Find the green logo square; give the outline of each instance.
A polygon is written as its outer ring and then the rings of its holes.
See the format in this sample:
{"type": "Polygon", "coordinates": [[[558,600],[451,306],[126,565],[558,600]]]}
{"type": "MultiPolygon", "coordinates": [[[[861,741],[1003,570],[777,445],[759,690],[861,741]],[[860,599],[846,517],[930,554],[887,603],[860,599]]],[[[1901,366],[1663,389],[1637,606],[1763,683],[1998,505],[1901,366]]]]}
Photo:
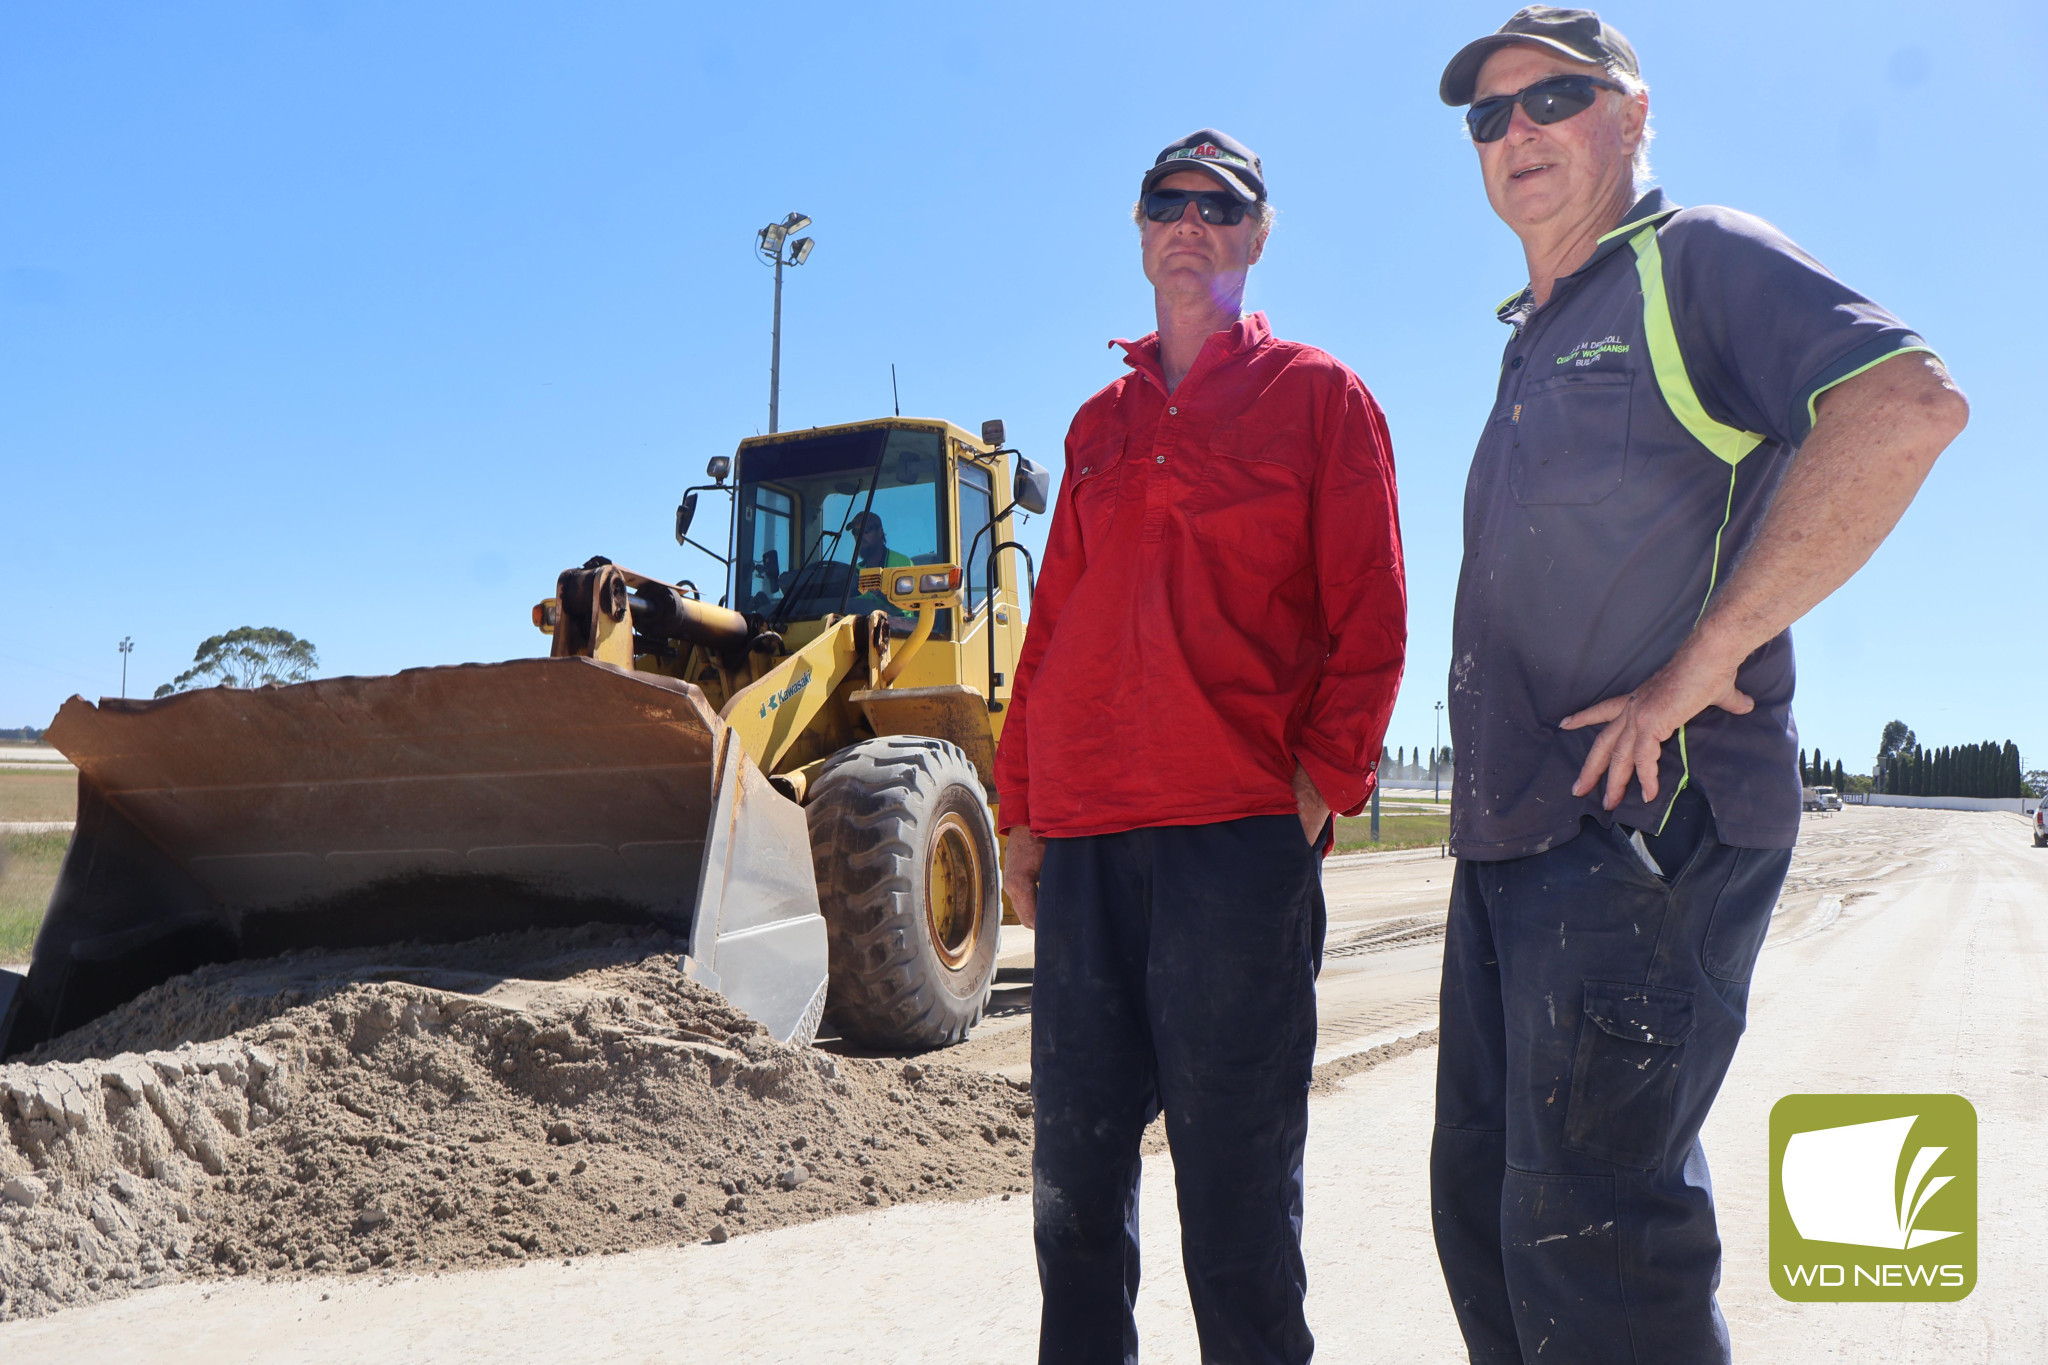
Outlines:
{"type": "Polygon", "coordinates": [[[1969,1101],[1958,1095],[1837,1095],[1787,1095],[1774,1106],[1770,1121],[1771,1164],[1770,1277],[1778,1296],[1791,1301],[1957,1301],[1969,1295],[1977,1280],[1977,1116],[1969,1101]]]}

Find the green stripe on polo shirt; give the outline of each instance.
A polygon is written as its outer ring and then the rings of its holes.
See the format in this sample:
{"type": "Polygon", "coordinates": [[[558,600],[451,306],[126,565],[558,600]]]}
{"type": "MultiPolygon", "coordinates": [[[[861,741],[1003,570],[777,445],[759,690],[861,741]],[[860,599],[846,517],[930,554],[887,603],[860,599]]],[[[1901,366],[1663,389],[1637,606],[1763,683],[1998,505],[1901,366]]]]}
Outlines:
{"type": "Polygon", "coordinates": [[[1709,452],[1733,467],[1764,441],[1764,437],[1720,422],[1707,415],[1688,376],[1667,297],[1656,225],[1652,223],[1631,239],[1641,281],[1646,339],[1658,386],[1673,415],[1709,452]]]}

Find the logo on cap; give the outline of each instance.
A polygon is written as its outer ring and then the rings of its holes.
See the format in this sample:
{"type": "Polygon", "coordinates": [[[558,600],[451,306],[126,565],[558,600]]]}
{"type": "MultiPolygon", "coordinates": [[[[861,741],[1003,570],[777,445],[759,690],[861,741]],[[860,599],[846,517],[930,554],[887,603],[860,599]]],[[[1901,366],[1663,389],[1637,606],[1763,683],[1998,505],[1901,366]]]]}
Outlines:
{"type": "Polygon", "coordinates": [[[1194,147],[1178,149],[1162,159],[1192,159],[1210,161],[1219,161],[1227,164],[1249,168],[1250,162],[1226,151],[1211,143],[1204,143],[1194,147]]]}

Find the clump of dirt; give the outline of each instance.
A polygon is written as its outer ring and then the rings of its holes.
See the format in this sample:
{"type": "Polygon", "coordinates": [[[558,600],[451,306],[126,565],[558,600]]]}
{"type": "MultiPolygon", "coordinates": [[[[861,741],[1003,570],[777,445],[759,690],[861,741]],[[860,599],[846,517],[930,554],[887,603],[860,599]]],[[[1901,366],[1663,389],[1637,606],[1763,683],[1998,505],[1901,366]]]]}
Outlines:
{"type": "Polygon", "coordinates": [[[587,926],[442,946],[311,953],[205,969],[171,982],[0,1072],[0,1320],[30,1316],[178,1278],[440,1269],[730,1236],[901,1201],[1028,1189],[1029,1094],[998,1077],[941,1064],[841,1058],[783,1044],[678,969],[679,944],[659,934],[587,926]]]}

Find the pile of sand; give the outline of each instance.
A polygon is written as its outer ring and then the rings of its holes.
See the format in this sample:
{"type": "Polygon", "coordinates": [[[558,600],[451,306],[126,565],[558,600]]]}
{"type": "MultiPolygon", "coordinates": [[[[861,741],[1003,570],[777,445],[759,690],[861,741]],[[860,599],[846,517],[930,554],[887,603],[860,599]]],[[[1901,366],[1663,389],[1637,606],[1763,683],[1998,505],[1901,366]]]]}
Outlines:
{"type": "Polygon", "coordinates": [[[592,926],[442,946],[311,953],[199,970],[0,1070],[0,1320],[29,1316],[175,1278],[431,1269],[728,1236],[915,1198],[964,1198],[1028,1188],[1029,1096],[998,1077],[941,1065],[839,1058],[779,1044],[717,994],[686,980],[667,936],[592,926]]]}

